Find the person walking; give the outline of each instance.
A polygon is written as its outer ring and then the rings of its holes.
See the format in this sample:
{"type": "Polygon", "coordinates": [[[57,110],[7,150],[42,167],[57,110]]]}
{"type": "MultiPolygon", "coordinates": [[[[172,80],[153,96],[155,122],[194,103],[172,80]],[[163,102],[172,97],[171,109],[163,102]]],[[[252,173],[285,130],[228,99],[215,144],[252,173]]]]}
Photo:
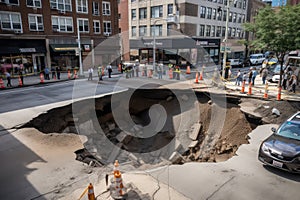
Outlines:
{"type": "Polygon", "coordinates": [[[22,85],[24,85],[24,78],[23,74],[24,72],[21,68],[19,71],[19,76],[21,80],[22,85]]]}
{"type": "Polygon", "coordinates": [[[91,66],[88,70],[88,80],[92,80],[93,73],[93,69],[91,66]]]}
{"type": "Polygon", "coordinates": [[[268,74],[268,69],[265,67],[263,67],[261,72],[262,82],[264,85],[266,83],[266,79],[268,74]]]}
{"type": "Polygon", "coordinates": [[[111,78],[112,68],[113,67],[109,64],[107,67],[107,71],[108,71],[109,78],[111,78]]]}
{"type": "Polygon", "coordinates": [[[249,85],[252,81],[252,77],[253,73],[252,71],[252,67],[250,67],[250,69],[248,73],[248,83],[249,85]]]}
{"type": "Polygon", "coordinates": [[[257,76],[257,72],[255,66],[252,71],[252,86],[254,86],[256,77],[257,76]]]}
{"type": "Polygon", "coordinates": [[[99,81],[102,81],[103,80],[102,75],[102,69],[103,71],[102,66],[99,66],[98,69],[98,73],[99,81]]]}
{"type": "Polygon", "coordinates": [[[11,73],[10,75],[9,71],[6,71],[5,73],[7,81],[7,87],[12,87],[11,82],[11,73]]]}
{"type": "Polygon", "coordinates": [[[236,76],[236,81],[235,85],[241,86],[240,85],[240,84],[242,81],[242,74],[240,70],[238,70],[237,77],[236,76]]]}
{"type": "Polygon", "coordinates": [[[180,80],[180,70],[179,66],[176,66],[175,70],[175,74],[176,80],[180,80]]]}
{"type": "Polygon", "coordinates": [[[57,79],[60,80],[61,67],[59,66],[57,66],[56,69],[57,79]]]}
{"type": "Polygon", "coordinates": [[[158,79],[162,79],[163,70],[162,67],[163,69],[163,64],[159,64],[157,68],[158,75],[158,79]]]}
{"type": "Polygon", "coordinates": [[[291,92],[295,93],[296,89],[297,81],[297,77],[294,73],[291,77],[291,85],[290,92],[291,92]]]}
{"type": "Polygon", "coordinates": [[[54,67],[52,66],[51,70],[52,78],[53,79],[57,78],[56,77],[56,72],[54,67]]]}
{"type": "Polygon", "coordinates": [[[50,80],[49,72],[50,74],[49,69],[47,66],[44,71],[45,71],[45,78],[46,80],[50,80]]]}

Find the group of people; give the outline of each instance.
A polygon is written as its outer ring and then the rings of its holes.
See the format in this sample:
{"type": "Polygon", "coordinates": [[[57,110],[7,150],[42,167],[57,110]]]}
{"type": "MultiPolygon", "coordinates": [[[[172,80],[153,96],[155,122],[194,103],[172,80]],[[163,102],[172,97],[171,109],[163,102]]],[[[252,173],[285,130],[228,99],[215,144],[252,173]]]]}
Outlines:
{"type": "MultiPolygon", "coordinates": [[[[103,75],[105,74],[104,71],[105,73],[105,68],[102,66],[98,66],[97,72],[99,81],[102,81],[103,79],[103,75]]],[[[90,67],[88,70],[88,80],[93,80],[93,77],[94,67],[90,67]]],[[[110,64],[108,65],[107,65],[106,69],[108,73],[108,77],[111,78],[112,72],[113,72],[112,67],[110,64]]]]}
{"type": "MultiPolygon", "coordinates": [[[[52,79],[56,79],[56,77],[59,81],[60,80],[61,68],[60,66],[54,67],[55,66],[51,67],[51,73],[52,77],[51,77],[52,79]]],[[[44,72],[45,81],[46,80],[50,80],[50,75],[50,71],[48,67],[45,67],[44,72]]]]}
{"type": "Polygon", "coordinates": [[[287,90],[291,92],[295,93],[297,84],[297,77],[295,73],[294,75],[294,72],[291,67],[288,66],[286,70],[284,71],[282,71],[282,78],[283,76],[282,83],[282,88],[285,90],[287,90]]]}

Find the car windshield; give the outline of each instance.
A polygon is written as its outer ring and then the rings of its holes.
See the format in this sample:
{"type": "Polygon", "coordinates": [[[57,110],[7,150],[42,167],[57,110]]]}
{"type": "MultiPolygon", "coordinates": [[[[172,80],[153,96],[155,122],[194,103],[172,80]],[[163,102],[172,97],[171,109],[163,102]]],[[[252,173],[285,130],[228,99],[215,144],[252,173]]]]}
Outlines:
{"type": "MultiPolygon", "coordinates": [[[[277,65],[276,66],[273,71],[275,73],[279,73],[281,68],[281,65],[279,64],[277,65]]],[[[283,71],[285,68],[285,66],[283,66],[283,71]]]]}
{"type": "Polygon", "coordinates": [[[250,59],[257,59],[257,56],[252,55],[251,57],[250,55],[250,59]]]}
{"type": "Polygon", "coordinates": [[[285,122],[285,123],[281,125],[281,126],[278,130],[276,134],[287,138],[293,139],[300,140],[300,125],[299,123],[289,122],[285,122]]]}

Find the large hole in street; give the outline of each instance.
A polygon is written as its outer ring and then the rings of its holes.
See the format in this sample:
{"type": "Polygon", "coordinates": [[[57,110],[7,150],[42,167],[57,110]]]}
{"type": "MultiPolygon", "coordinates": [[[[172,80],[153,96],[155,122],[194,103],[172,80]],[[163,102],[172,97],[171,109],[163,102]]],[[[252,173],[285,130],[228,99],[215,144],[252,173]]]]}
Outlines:
{"type": "MultiPolygon", "coordinates": [[[[220,134],[209,133],[209,128],[211,120],[215,120],[212,116],[213,108],[221,105],[211,99],[208,93],[200,92],[196,93],[196,105],[199,106],[200,115],[200,119],[197,119],[198,123],[183,132],[177,133],[175,129],[176,124],[172,123],[172,118],[180,114],[180,104],[173,90],[161,89],[155,89],[151,90],[143,89],[127,92],[131,95],[129,105],[123,105],[128,107],[131,119],[135,125],[131,127],[127,127],[126,131],[116,123],[111,102],[113,96],[110,95],[95,99],[84,100],[65,106],[53,109],[36,117],[22,127],[33,127],[46,134],[51,133],[68,133],[83,134],[88,137],[88,141],[83,145],[87,148],[76,150],[77,160],[87,163],[94,166],[99,166],[107,164],[117,158],[122,162],[132,161],[137,167],[146,163],[157,164],[165,162],[169,162],[181,164],[187,162],[195,161],[200,162],[214,162],[225,161],[234,155],[240,145],[248,143],[248,135],[255,127],[261,123],[261,119],[254,118],[241,112],[239,105],[240,99],[235,97],[226,97],[226,114],[224,123],[214,122],[214,126],[222,126],[220,134]],[[156,135],[144,138],[137,137],[143,127],[147,126],[150,122],[150,114],[152,105],[160,105],[165,111],[166,119],[160,130],[156,135]],[[164,145],[169,144],[173,140],[190,134],[194,133],[188,142],[190,143],[188,148],[182,148],[182,145],[174,142],[173,149],[164,149],[164,145]],[[168,153],[156,150],[163,149],[168,153]],[[74,113],[74,107],[76,107],[76,113],[74,113]],[[114,146],[118,148],[110,148],[114,146]]],[[[178,92],[185,98],[189,98],[189,95],[183,90],[178,92]]],[[[113,97],[118,99],[118,96],[113,97]]]]}

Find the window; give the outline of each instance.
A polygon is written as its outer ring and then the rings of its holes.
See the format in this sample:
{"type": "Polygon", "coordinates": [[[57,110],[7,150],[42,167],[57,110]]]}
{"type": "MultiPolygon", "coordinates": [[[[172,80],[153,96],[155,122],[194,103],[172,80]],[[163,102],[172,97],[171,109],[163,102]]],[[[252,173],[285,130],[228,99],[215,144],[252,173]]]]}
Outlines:
{"type": "Polygon", "coordinates": [[[41,0],[27,0],[26,3],[28,7],[34,7],[41,8],[41,0]]]}
{"type": "Polygon", "coordinates": [[[111,13],[110,6],[110,2],[102,2],[103,15],[110,15],[111,13]]]}
{"type": "Polygon", "coordinates": [[[99,3],[97,2],[93,2],[93,7],[92,5],[93,9],[92,14],[98,16],[99,16],[100,12],[99,14],[99,3]]]}
{"type": "Polygon", "coordinates": [[[72,10],[71,0],[50,0],[50,5],[51,9],[56,9],[64,11],[68,11],[71,12],[72,10]]]}
{"type": "Polygon", "coordinates": [[[19,5],[19,0],[0,0],[0,2],[8,4],[17,5],[19,5]]]}
{"type": "Polygon", "coordinates": [[[245,16],[246,15],[242,14],[242,20],[241,18],[242,23],[245,23],[245,16]]]}
{"type": "Polygon", "coordinates": [[[241,34],[241,29],[237,28],[236,31],[236,37],[240,38],[241,34]]]}
{"type": "Polygon", "coordinates": [[[132,9],[131,12],[131,19],[134,20],[136,19],[136,9],[132,9]]]}
{"type": "Polygon", "coordinates": [[[153,6],[155,7],[151,7],[151,18],[156,18],[163,17],[163,6],[153,6]]]}
{"type": "Polygon", "coordinates": [[[111,27],[111,22],[109,21],[103,21],[104,29],[104,33],[111,33],[112,32],[111,27]]]}
{"type": "Polygon", "coordinates": [[[229,15],[229,22],[232,22],[232,12],[230,12],[229,15]]]}
{"type": "Polygon", "coordinates": [[[223,0],[219,0],[219,2],[218,0],[219,4],[223,4],[223,0]]]}
{"type": "Polygon", "coordinates": [[[225,36],[225,32],[226,28],[224,27],[222,27],[222,37],[224,37],[225,36]]]}
{"type": "Polygon", "coordinates": [[[227,21],[226,20],[227,11],[225,9],[223,12],[223,21],[227,21]]]}
{"type": "Polygon", "coordinates": [[[88,33],[89,31],[89,23],[88,19],[78,18],[77,21],[79,28],[79,32],[81,32],[88,33]]]}
{"type": "Polygon", "coordinates": [[[216,18],[216,11],[215,7],[212,11],[212,19],[215,20],[216,18]]]}
{"type": "Polygon", "coordinates": [[[215,26],[212,26],[211,29],[211,37],[215,37],[215,26]]]}
{"type": "Polygon", "coordinates": [[[228,29],[228,37],[231,37],[232,28],[230,26],[228,29]]]}
{"type": "Polygon", "coordinates": [[[82,13],[88,13],[88,1],[86,0],[78,0],[76,1],[77,3],[77,12],[82,13]]]}
{"type": "Polygon", "coordinates": [[[52,27],[54,31],[63,32],[73,32],[73,21],[72,17],[64,17],[56,16],[52,16],[52,27]]]}
{"type": "Polygon", "coordinates": [[[236,23],[237,15],[237,13],[233,13],[233,22],[236,23]]]}
{"type": "Polygon", "coordinates": [[[237,36],[235,35],[236,33],[236,29],[234,28],[232,28],[232,31],[231,36],[233,37],[237,36]]]}
{"type": "Polygon", "coordinates": [[[212,8],[207,8],[207,19],[211,19],[212,17],[212,8]]]}
{"type": "Polygon", "coordinates": [[[147,8],[140,8],[139,11],[139,19],[146,19],[147,17],[147,8]]]}
{"type": "Polygon", "coordinates": [[[217,26],[216,37],[220,37],[221,35],[221,26],[217,26]]]}
{"type": "Polygon", "coordinates": [[[222,17],[222,11],[218,12],[217,13],[217,20],[221,21],[222,17]]]}
{"type": "Polygon", "coordinates": [[[200,12],[200,18],[205,18],[206,12],[206,7],[202,6],[201,5],[200,12]]]}
{"type": "Polygon", "coordinates": [[[22,28],[21,17],[20,13],[14,13],[4,12],[0,12],[0,16],[1,26],[2,30],[17,30],[22,31],[22,28]]]}
{"type": "Polygon", "coordinates": [[[151,36],[155,36],[153,35],[158,36],[162,36],[162,25],[151,25],[151,36]]]}
{"type": "Polygon", "coordinates": [[[44,29],[43,23],[43,19],[42,15],[38,15],[30,14],[28,15],[29,29],[31,31],[43,31],[44,29]]]}
{"type": "Polygon", "coordinates": [[[173,4],[168,4],[168,9],[167,14],[170,15],[168,14],[173,14],[173,4]]]}
{"type": "Polygon", "coordinates": [[[241,23],[242,19],[242,18],[241,14],[237,14],[238,22],[239,23],[241,23]]]}
{"type": "Polygon", "coordinates": [[[246,0],[243,0],[243,8],[245,11],[246,7],[246,0]]]}
{"type": "Polygon", "coordinates": [[[98,20],[93,20],[93,29],[95,34],[99,34],[101,31],[100,25],[100,21],[98,20]]]}
{"type": "Polygon", "coordinates": [[[206,36],[210,37],[211,31],[211,26],[210,25],[206,25],[206,36]]]}
{"type": "Polygon", "coordinates": [[[147,36],[147,26],[139,26],[139,36],[147,36]]]}
{"type": "Polygon", "coordinates": [[[173,25],[171,24],[167,24],[167,33],[168,37],[170,35],[172,35],[173,25]]]}
{"type": "Polygon", "coordinates": [[[136,30],[136,26],[132,26],[131,30],[132,34],[132,37],[135,37],[137,35],[136,30]]]}
{"type": "Polygon", "coordinates": [[[200,25],[199,36],[204,36],[205,26],[206,25],[200,25]]]}

